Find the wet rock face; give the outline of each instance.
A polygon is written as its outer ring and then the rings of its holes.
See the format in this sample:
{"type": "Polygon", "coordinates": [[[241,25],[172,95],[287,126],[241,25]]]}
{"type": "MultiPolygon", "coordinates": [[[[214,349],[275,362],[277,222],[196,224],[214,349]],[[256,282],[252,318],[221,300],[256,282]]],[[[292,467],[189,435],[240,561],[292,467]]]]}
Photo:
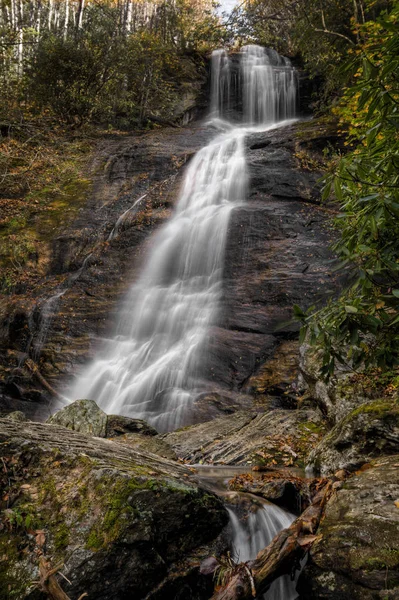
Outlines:
{"type": "Polygon", "coordinates": [[[317,181],[321,173],[302,170],[295,157],[297,138],[297,126],[289,126],[273,132],[249,135],[247,141],[248,174],[250,182],[248,199],[233,212],[229,228],[224,274],[224,290],[219,327],[211,332],[209,359],[204,368],[213,381],[222,381],[224,386],[237,390],[246,391],[250,379],[280,352],[281,342],[296,337],[297,326],[292,323],[292,305],[296,304],[306,307],[325,298],[338,284],[331,275],[331,253],[328,247],[334,236],[326,225],[326,211],[318,206],[319,190],[317,181]]]}
{"type": "Polygon", "coordinates": [[[319,538],[311,548],[309,560],[300,578],[298,590],[308,599],[343,600],[374,600],[380,598],[397,598],[399,583],[399,455],[384,457],[373,462],[370,468],[347,480],[328,502],[325,517],[318,532],[319,538]]]}
{"type": "Polygon", "coordinates": [[[0,530],[0,579],[3,591],[11,589],[15,600],[38,597],[31,582],[38,579],[38,548],[50,560],[52,567],[64,562],[63,572],[72,584],[60,578],[60,585],[72,599],[85,592],[92,598],[121,600],[128,597],[143,598],[159,585],[167,585],[172,564],[184,560],[190,562],[188,582],[181,570],[181,586],[199,586],[198,571],[201,559],[213,552],[205,547],[202,555],[198,548],[214,540],[227,522],[227,515],[219,499],[190,481],[190,472],[185,467],[142,450],[138,452],[124,444],[88,436],[56,425],[33,423],[16,423],[3,418],[0,422],[0,454],[3,464],[9,466],[9,472],[0,474],[1,488],[14,499],[11,507],[3,516],[10,524],[16,514],[23,516],[23,524],[0,530]],[[40,530],[40,538],[28,532],[32,530],[40,530]]]}
{"type": "Polygon", "coordinates": [[[353,411],[333,428],[311,452],[307,464],[317,473],[324,475],[330,475],[339,470],[354,471],[377,456],[399,453],[399,405],[385,399],[362,405],[353,411]]]}
{"type": "MultiPolygon", "coordinates": [[[[47,391],[28,404],[27,398],[38,386],[28,369],[17,369],[30,340],[29,353],[38,352],[41,374],[66,397],[72,379],[101,346],[101,339],[115,331],[118,305],[129,286],[137,277],[141,265],[152,242],[150,234],[165,222],[177,197],[185,162],[218,132],[202,126],[194,126],[189,129],[165,130],[124,138],[104,140],[99,145],[92,167],[93,192],[74,224],[54,241],[52,271],[45,284],[37,281],[27,297],[17,301],[26,305],[26,322],[16,339],[12,339],[12,351],[4,357],[3,366],[10,380],[7,394],[20,403],[16,406],[34,418],[35,401],[39,406],[48,398],[47,391]],[[43,347],[37,349],[45,301],[57,292],[60,287],[66,290],[53,306],[43,347]]],[[[258,395],[253,376],[267,374],[269,361],[281,356],[281,346],[297,336],[297,327],[286,323],[292,319],[292,304],[297,303],[304,307],[324,298],[336,285],[330,276],[331,255],[327,247],[332,234],[325,227],[327,212],[318,206],[318,173],[304,169],[295,156],[301,126],[292,125],[272,132],[249,135],[247,139],[248,166],[250,185],[247,199],[232,214],[225,256],[224,286],[219,323],[212,329],[199,376],[203,384],[200,396],[214,396],[207,408],[204,400],[193,413],[193,423],[223,414],[231,407],[235,410],[251,408],[258,395]]],[[[260,395],[284,396],[286,385],[284,373],[281,379],[260,395]]],[[[315,126],[306,137],[320,135],[315,126]]]]}

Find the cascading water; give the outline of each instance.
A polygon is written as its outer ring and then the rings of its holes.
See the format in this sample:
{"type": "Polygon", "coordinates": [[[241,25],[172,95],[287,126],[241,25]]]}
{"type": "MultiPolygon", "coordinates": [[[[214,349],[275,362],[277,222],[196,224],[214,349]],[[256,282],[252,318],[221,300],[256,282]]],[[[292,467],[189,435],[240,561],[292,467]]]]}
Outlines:
{"type": "MultiPolygon", "coordinates": [[[[188,423],[192,404],[201,388],[199,372],[210,326],[216,322],[222,290],[222,276],[227,229],[231,212],[237,204],[245,200],[247,182],[244,139],[249,127],[236,127],[219,135],[196,155],[187,170],[181,195],[172,218],[154,237],[151,251],[141,275],[130,291],[122,307],[119,326],[113,338],[107,341],[101,354],[85,371],[69,394],[71,398],[84,397],[93,398],[109,413],[113,412],[147,420],[162,432],[188,423]]],[[[271,128],[280,118],[290,116],[293,102],[290,84],[269,66],[260,62],[267,56],[263,48],[251,46],[241,52],[245,93],[248,100],[244,116],[250,126],[256,121],[261,124],[261,130],[271,128]]],[[[230,61],[225,51],[219,50],[213,53],[212,95],[211,106],[213,115],[222,117],[229,106],[230,90],[230,61]]],[[[117,223],[113,235],[119,234],[117,223]]],[[[281,57],[279,70],[285,62],[281,57]]]]}
{"type": "Polygon", "coordinates": [[[267,124],[295,117],[296,106],[296,73],[288,59],[279,55],[275,52],[255,45],[243,47],[241,64],[243,105],[243,118],[245,123],[253,124],[260,123],[267,124]]]}
{"type": "Polygon", "coordinates": [[[213,52],[212,56],[211,77],[211,115],[218,118],[224,110],[229,109],[230,98],[231,94],[231,77],[230,60],[228,55],[224,48],[213,52]]]}
{"type": "Polygon", "coordinates": [[[220,300],[225,241],[230,214],[236,203],[244,199],[246,191],[246,175],[244,149],[244,131],[221,135],[196,155],[188,169],[180,199],[173,217],[154,237],[152,252],[138,282],[133,286],[124,304],[117,334],[108,344],[102,357],[95,361],[75,386],[74,396],[93,398],[109,412],[123,413],[146,419],[162,431],[172,429],[184,423],[195,394],[197,369],[210,324],[215,322],[220,300]]]}
{"type": "MultiPolygon", "coordinates": [[[[230,518],[230,522],[233,534],[232,539],[232,548],[236,559],[243,562],[255,559],[259,551],[265,548],[272,540],[279,531],[290,526],[295,517],[270,503],[262,502],[256,497],[256,504],[252,505],[246,519],[241,520],[236,506],[227,507],[230,518]]],[[[285,575],[274,581],[265,595],[263,596],[264,600],[293,600],[298,597],[295,588],[297,582],[291,580],[290,575],[285,575]]]]}

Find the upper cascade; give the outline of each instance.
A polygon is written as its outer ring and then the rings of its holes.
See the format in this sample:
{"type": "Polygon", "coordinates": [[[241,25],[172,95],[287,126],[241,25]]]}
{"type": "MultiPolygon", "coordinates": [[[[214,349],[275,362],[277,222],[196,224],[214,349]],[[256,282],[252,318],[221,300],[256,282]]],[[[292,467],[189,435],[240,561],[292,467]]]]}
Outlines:
{"type": "Polygon", "coordinates": [[[239,68],[234,68],[235,58],[229,56],[225,50],[217,50],[213,52],[212,59],[211,90],[211,116],[232,119],[232,109],[240,114],[244,125],[271,124],[295,117],[297,101],[297,74],[289,59],[280,55],[274,50],[255,45],[243,46],[238,56],[239,62],[239,68]]]}

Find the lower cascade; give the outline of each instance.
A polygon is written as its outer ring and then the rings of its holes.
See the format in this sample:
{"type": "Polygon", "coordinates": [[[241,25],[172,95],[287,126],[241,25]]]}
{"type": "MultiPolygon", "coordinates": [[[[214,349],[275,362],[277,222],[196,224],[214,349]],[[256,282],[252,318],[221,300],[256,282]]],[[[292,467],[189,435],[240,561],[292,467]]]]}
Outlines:
{"type": "MultiPolygon", "coordinates": [[[[256,498],[256,502],[251,505],[246,519],[240,520],[239,512],[235,506],[227,506],[232,532],[232,551],[237,561],[244,562],[255,559],[259,551],[265,548],[279,531],[290,526],[295,517],[273,504],[256,498]]],[[[265,595],[263,596],[264,600],[295,600],[298,595],[295,590],[296,582],[287,574],[274,581],[265,595]]]]}
{"type": "Polygon", "coordinates": [[[246,200],[247,178],[244,145],[245,134],[253,130],[263,131],[294,115],[295,101],[295,78],[288,60],[274,53],[272,61],[264,48],[249,45],[241,51],[244,104],[244,126],[234,127],[222,121],[230,87],[226,79],[230,73],[227,54],[223,51],[215,51],[213,61],[211,108],[213,115],[225,129],[195,156],[186,172],[181,194],[172,217],[153,238],[152,247],[139,279],[131,288],[120,310],[119,325],[112,339],[107,340],[101,353],[87,368],[69,393],[70,398],[83,397],[92,398],[107,412],[145,419],[160,431],[168,431],[189,423],[192,404],[204,384],[201,380],[201,367],[210,327],[217,322],[221,296],[224,254],[230,215],[237,205],[246,200]]]}

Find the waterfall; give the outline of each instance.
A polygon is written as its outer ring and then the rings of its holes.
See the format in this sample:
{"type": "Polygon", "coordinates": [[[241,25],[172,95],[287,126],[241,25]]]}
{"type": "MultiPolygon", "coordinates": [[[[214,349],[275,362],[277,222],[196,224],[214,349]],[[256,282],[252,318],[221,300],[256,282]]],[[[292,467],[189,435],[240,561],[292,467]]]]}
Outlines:
{"type": "Polygon", "coordinates": [[[256,45],[249,45],[242,49],[241,69],[242,75],[243,117],[244,123],[250,124],[263,123],[273,123],[294,117],[296,108],[296,73],[288,58],[282,57],[276,52],[256,45]]]}
{"type": "MultiPolygon", "coordinates": [[[[161,431],[167,431],[189,423],[192,404],[202,387],[200,372],[210,327],[217,322],[222,289],[224,254],[229,220],[232,210],[246,198],[247,180],[244,141],[248,128],[236,127],[220,134],[196,155],[187,168],[181,193],[172,217],[153,237],[151,250],[138,281],[133,285],[120,310],[119,326],[113,337],[105,342],[102,352],[86,369],[69,394],[72,399],[85,397],[94,399],[105,411],[145,419],[161,431]]],[[[270,90],[266,85],[266,65],[268,78],[273,66],[258,63],[252,56],[267,57],[265,50],[252,46],[242,52],[245,94],[248,98],[250,118],[245,112],[244,118],[262,125],[262,130],[272,126],[283,115],[288,116],[292,107],[285,95],[290,91],[289,79],[274,73],[270,90]]],[[[229,104],[230,88],[230,60],[224,49],[213,53],[212,95],[211,104],[212,116],[222,116],[229,104]]],[[[117,222],[111,237],[118,236],[120,227],[117,222]]],[[[286,68],[282,57],[279,72],[286,68]]]]}
{"type": "MultiPolygon", "coordinates": [[[[245,519],[240,519],[238,510],[236,506],[227,506],[232,532],[232,548],[236,561],[243,562],[255,559],[259,551],[265,548],[282,529],[289,527],[295,518],[293,515],[272,504],[257,498],[247,515],[245,519]]],[[[263,596],[264,600],[293,600],[298,597],[295,589],[296,581],[292,581],[289,575],[285,575],[274,581],[265,595],[263,596]]]]}
{"type": "Polygon", "coordinates": [[[228,111],[230,107],[231,85],[231,77],[230,60],[228,54],[224,49],[213,51],[211,62],[211,115],[214,117],[218,117],[223,115],[225,111],[228,111]]]}
{"type": "Polygon", "coordinates": [[[172,429],[184,423],[195,394],[197,367],[210,325],[215,322],[220,301],[225,242],[230,214],[236,204],[245,199],[247,183],[244,149],[244,131],[236,131],[219,136],[195,156],[187,171],[181,195],[172,218],[154,237],[152,251],[137,283],[133,285],[123,305],[117,335],[108,343],[102,356],[92,364],[75,387],[74,396],[93,398],[110,413],[123,413],[146,419],[162,431],[172,429]]]}

